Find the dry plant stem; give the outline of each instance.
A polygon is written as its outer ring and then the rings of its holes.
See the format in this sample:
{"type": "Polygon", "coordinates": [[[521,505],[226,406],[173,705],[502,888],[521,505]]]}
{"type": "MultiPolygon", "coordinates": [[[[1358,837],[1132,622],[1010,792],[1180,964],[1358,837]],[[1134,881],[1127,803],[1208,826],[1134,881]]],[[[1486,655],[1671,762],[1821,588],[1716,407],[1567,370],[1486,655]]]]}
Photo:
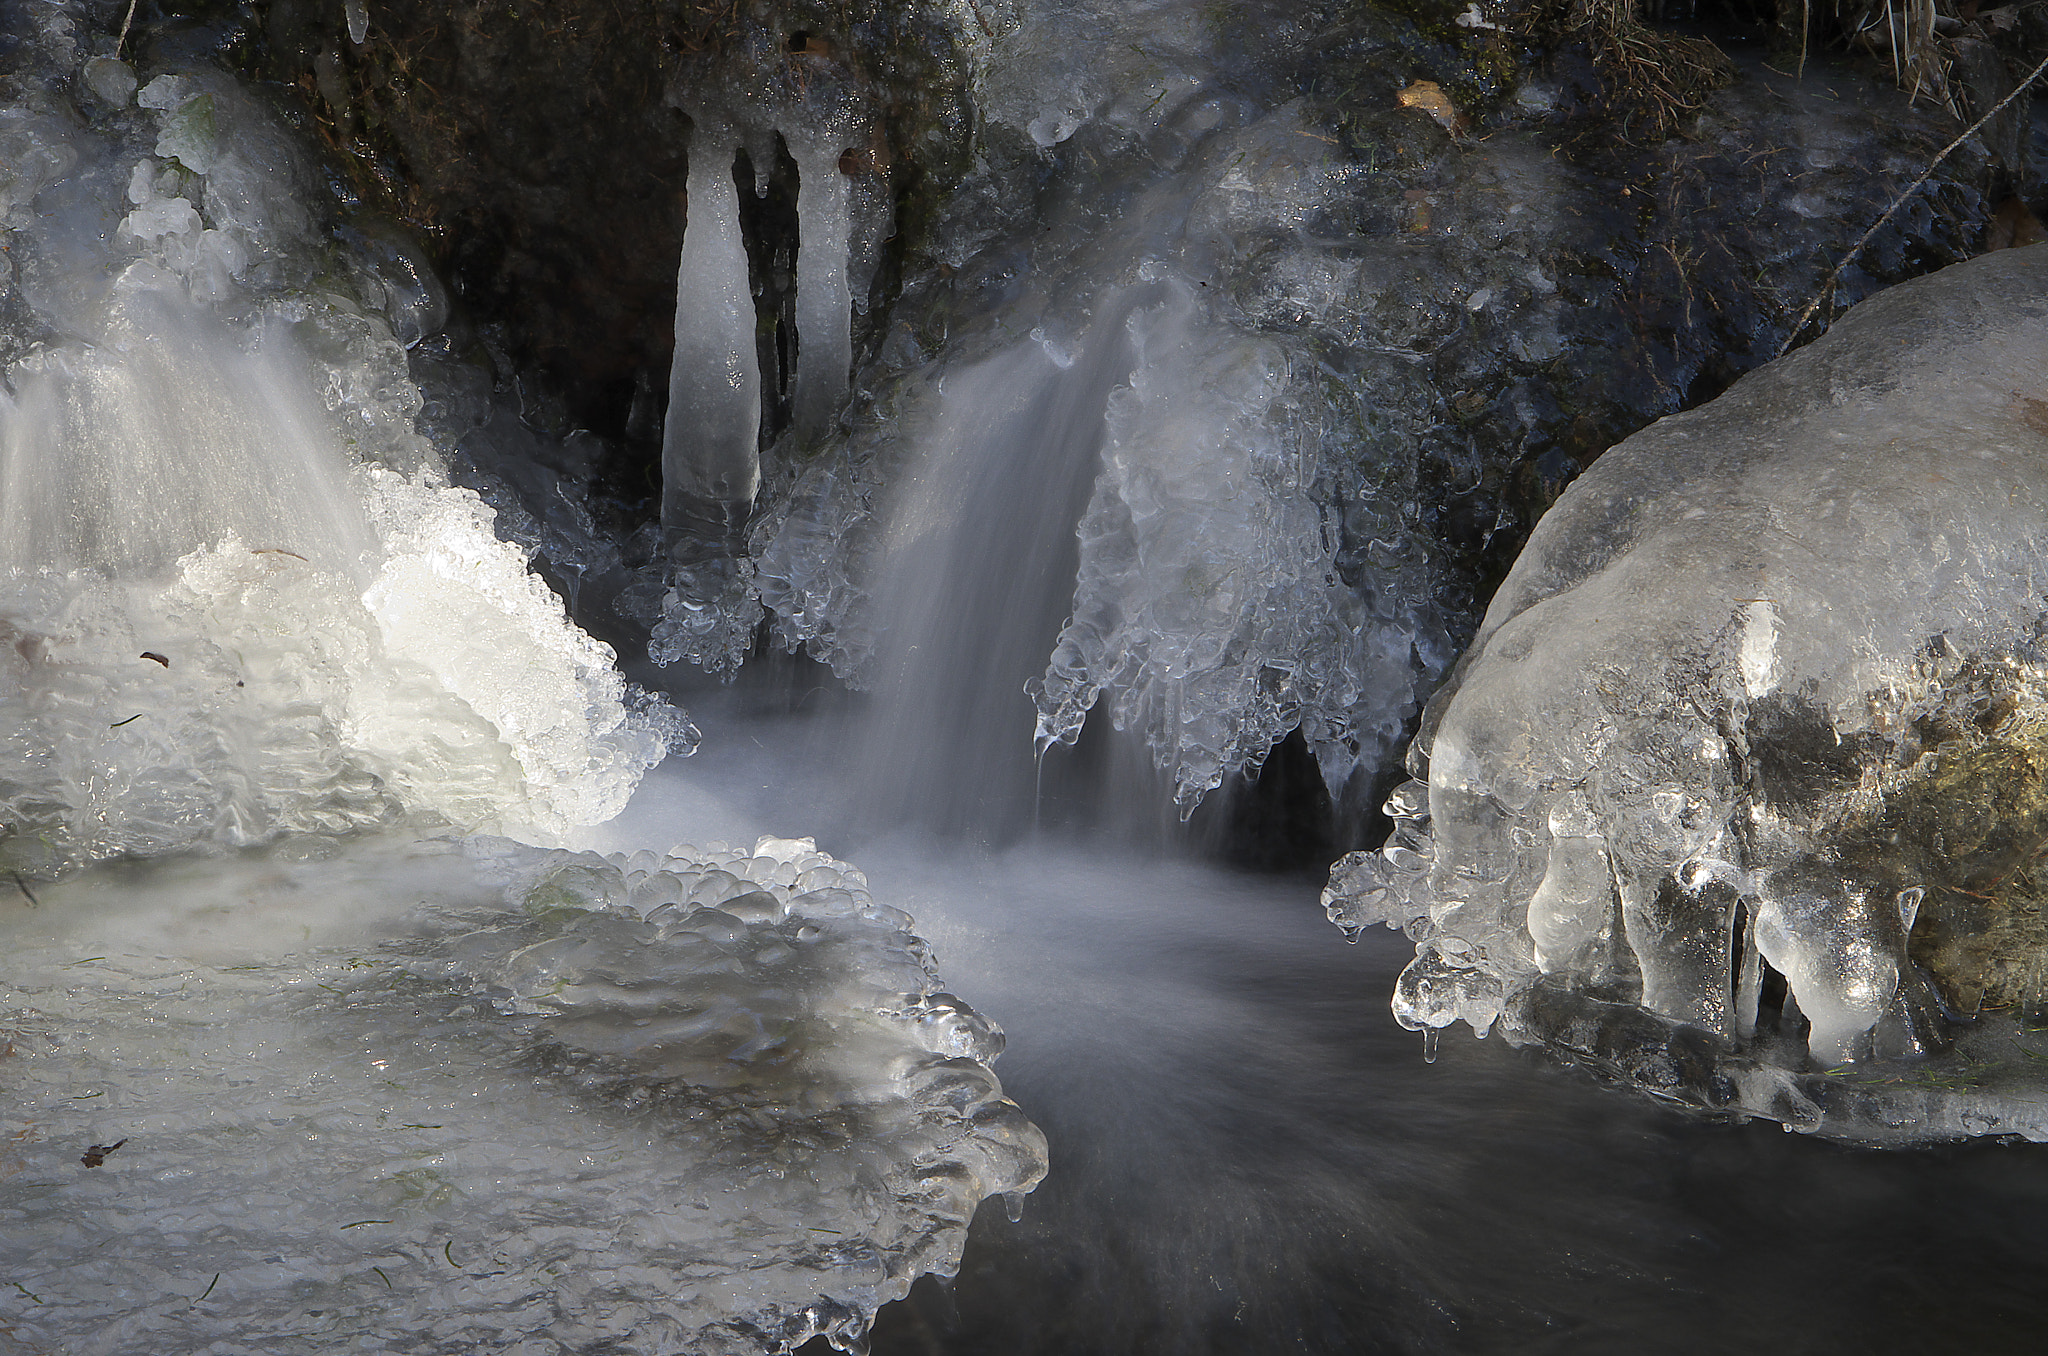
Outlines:
{"type": "Polygon", "coordinates": [[[130,0],[117,41],[114,56],[118,59],[131,25],[137,5],[138,0],[130,0]]]}
{"type": "Polygon", "coordinates": [[[1904,189],[1829,274],[1802,312],[1774,356],[1784,356],[1824,299],[1829,296],[1844,271],[1907,200],[1923,185],[1946,158],[2031,86],[2048,68],[2048,59],[2044,59],[2009,93],[1937,154],[1920,176],[1904,189]]]}

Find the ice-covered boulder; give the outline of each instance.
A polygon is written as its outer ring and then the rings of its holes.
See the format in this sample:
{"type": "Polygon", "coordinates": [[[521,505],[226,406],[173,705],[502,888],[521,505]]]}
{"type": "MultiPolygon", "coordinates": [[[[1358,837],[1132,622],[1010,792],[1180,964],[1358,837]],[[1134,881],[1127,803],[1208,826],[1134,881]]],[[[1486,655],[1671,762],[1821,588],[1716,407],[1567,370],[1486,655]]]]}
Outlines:
{"type": "MultiPolygon", "coordinates": [[[[1770,1078],[1746,1086],[1729,1069],[1788,1071],[1941,1054],[1957,1017],[2042,999],[2025,941],[2027,867],[2048,835],[2039,768],[2048,756],[2048,599],[2048,249],[1993,253],[1867,300],[1814,345],[1748,377],[1710,405],[1660,422],[1606,453],[1538,525],[1448,685],[1433,701],[1409,760],[1417,778],[1394,795],[1395,837],[1382,853],[1339,862],[1326,901],[1341,927],[1404,926],[1419,946],[1393,1001],[1403,1025],[1432,1031],[1460,1020],[1590,1054],[1612,1053],[1612,1033],[1648,1014],[1669,1030],[1707,1033],[1695,1095],[1805,1121],[1770,1078]]],[[[1992,1129],[2033,1133],[2040,1116],[2014,1107],[1992,1129]]]]}

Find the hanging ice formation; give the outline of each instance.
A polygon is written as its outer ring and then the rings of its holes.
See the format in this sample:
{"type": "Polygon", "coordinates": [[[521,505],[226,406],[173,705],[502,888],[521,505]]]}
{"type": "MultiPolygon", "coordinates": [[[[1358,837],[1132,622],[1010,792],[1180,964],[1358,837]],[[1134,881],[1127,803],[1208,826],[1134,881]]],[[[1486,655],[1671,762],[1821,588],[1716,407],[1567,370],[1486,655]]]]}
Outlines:
{"type": "MultiPolygon", "coordinates": [[[[1394,794],[1395,837],[1384,852],[1339,863],[1325,902],[1350,933],[1376,922],[1405,928],[1418,946],[1393,1000],[1402,1024],[1430,1031],[1458,1021],[1621,1063],[1688,1028],[1706,1034],[1709,1058],[1662,1055],[1634,1075],[1668,1095],[1707,1098],[1810,1127],[1848,1092],[1790,1076],[1817,1065],[1936,1052],[1955,1034],[1942,1014],[2038,1005],[2027,983],[2027,865],[2048,833],[2048,611],[2048,247],[1992,254],[1866,300],[1814,345],[1744,379],[1710,406],[1662,421],[1604,455],[1539,524],[1409,755],[1416,778],[1394,794]]],[[[2039,1121],[1986,1088],[1913,1119],[1927,1133],[2043,1132],[2039,1121]]]]}
{"type": "Polygon", "coordinates": [[[661,616],[652,629],[649,654],[660,665],[684,659],[729,677],[743,660],[760,614],[742,537],[762,481],[761,449],[767,438],[755,305],[735,174],[735,159],[744,148],[759,196],[765,196],[782,147],[797,165],[796,366],[792,387],[793,422],[784,437],[799,445],[823,433],[845,399],[850,382],[852,311],[862,297],[890,211],[884,186],[849,176],[874,133],[865,93],[852,73],[797,33],[780,56],[749,76],[695,67],[677,82],[677,101],[692,119],[686,227],[678,271],[675,342],[663,439],[663,527],[673,565],[661,616]]]}
{"type": "Polygon", "coordinates": [[[1183,815],[1230,773],[1257,766],[1287,732],[1300,727],[1335,794],[1385,764],[1448,649],[1431,546],[1415,525],[1412,463],[1364,454],[1371,399],[1331,394],[1326,362],[1290,322],[1267,324],[1248,302],[1281,266],[1318,277],[1336,251],[1308,224],[1342,201],[1348,175],[1297,103],[1263,110],[1215,78],[1204,29],[1165,39],[1136,11],[1094,12],[1086,36],[1068,30],[1079,14],[1066,6],[999,40],[980,94],[990,142],[1062,186],[1016,238],[1004,235],[1013,183],[993,175],[962,187],[935,235],[957,282],[927,333],[944,329],[944,347],[926,348],[909,298],[877,364],[875,411],[850,438],[813,461],[753,530],[759,589],[781,640],[878,689],[877,710],[900,727],[875,745],[907,773],[909,793],[949,819],[1019,773],[1031,806],[1031,750],[1075,743],[1092,710],[1147,749],[1183,815]],[[996,566],[1025,522],[1038,522],[1069,575],[1053,578],[1043,559],[1007,572],[996,566]],[[918,599],[904,602],[911,548],[926,557],[918,599]],[[977,680],[991,688],[990,706],[970,705],[960,687],[977,680]],[[1036,644],[1035,658],[1013,676],[1008,647],[1036,644]]]}
{"type": "Polygon", "coordinates": [[[743,522],[759,487],[760,376],[755,343],[755,320],[732,166],[738,142],[734,132],[706,115],[700,115],[692,142],[688,183],[688,221],[678,269],[675,341],[663,442],[663,522],[666,529],[718,539],[730,534],[732,521],[743,522]]]}

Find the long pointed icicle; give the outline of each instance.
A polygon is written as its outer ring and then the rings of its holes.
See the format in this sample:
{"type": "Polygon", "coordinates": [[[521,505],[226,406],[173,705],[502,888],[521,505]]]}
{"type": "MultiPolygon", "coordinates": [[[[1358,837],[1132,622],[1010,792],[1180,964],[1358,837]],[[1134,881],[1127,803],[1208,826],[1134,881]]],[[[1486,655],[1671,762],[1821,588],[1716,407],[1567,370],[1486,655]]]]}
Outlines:
{"type": "Polygon", "coordinates": [[[687,226],[679,263],[674,351],[663,440],[663,527],[699,535],[722,518],[729,527],[744,519],[759,486],[760,377],[755,341],[756,322],[733,177],[736,143],[731,133],[699,126],[689,157],[687,226]]]}
{"type": "Polygon", "coordinates": [[[800,438],[813,437],[824,428],[847,393],[851,360],[851,300],[847,275],[851,230],[848,181],[840,166],[839,141],[827,134],[815,134],[791,145],[799,169],[797,289],[798,362],[793,397],[795,434],[800,438]]]}

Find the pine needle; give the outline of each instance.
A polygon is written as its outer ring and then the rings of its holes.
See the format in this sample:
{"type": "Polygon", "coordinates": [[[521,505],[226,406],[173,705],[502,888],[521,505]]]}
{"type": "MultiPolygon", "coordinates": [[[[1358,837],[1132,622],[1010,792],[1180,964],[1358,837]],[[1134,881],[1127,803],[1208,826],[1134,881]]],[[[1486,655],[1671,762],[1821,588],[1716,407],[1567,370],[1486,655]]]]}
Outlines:
{"type": "Polygon", "coordinates": [[[1774,356],[1783,357],[1825,298],[1829,296],[1844,271],[1899,209],[1922,187],[1946,158],[2029,88],[2048,68],[2048,58],[2044,58],[2015,88],[1937,154],[1922,174],[1903,190],[1829,274],[1787,335],[1774,356]]]}

